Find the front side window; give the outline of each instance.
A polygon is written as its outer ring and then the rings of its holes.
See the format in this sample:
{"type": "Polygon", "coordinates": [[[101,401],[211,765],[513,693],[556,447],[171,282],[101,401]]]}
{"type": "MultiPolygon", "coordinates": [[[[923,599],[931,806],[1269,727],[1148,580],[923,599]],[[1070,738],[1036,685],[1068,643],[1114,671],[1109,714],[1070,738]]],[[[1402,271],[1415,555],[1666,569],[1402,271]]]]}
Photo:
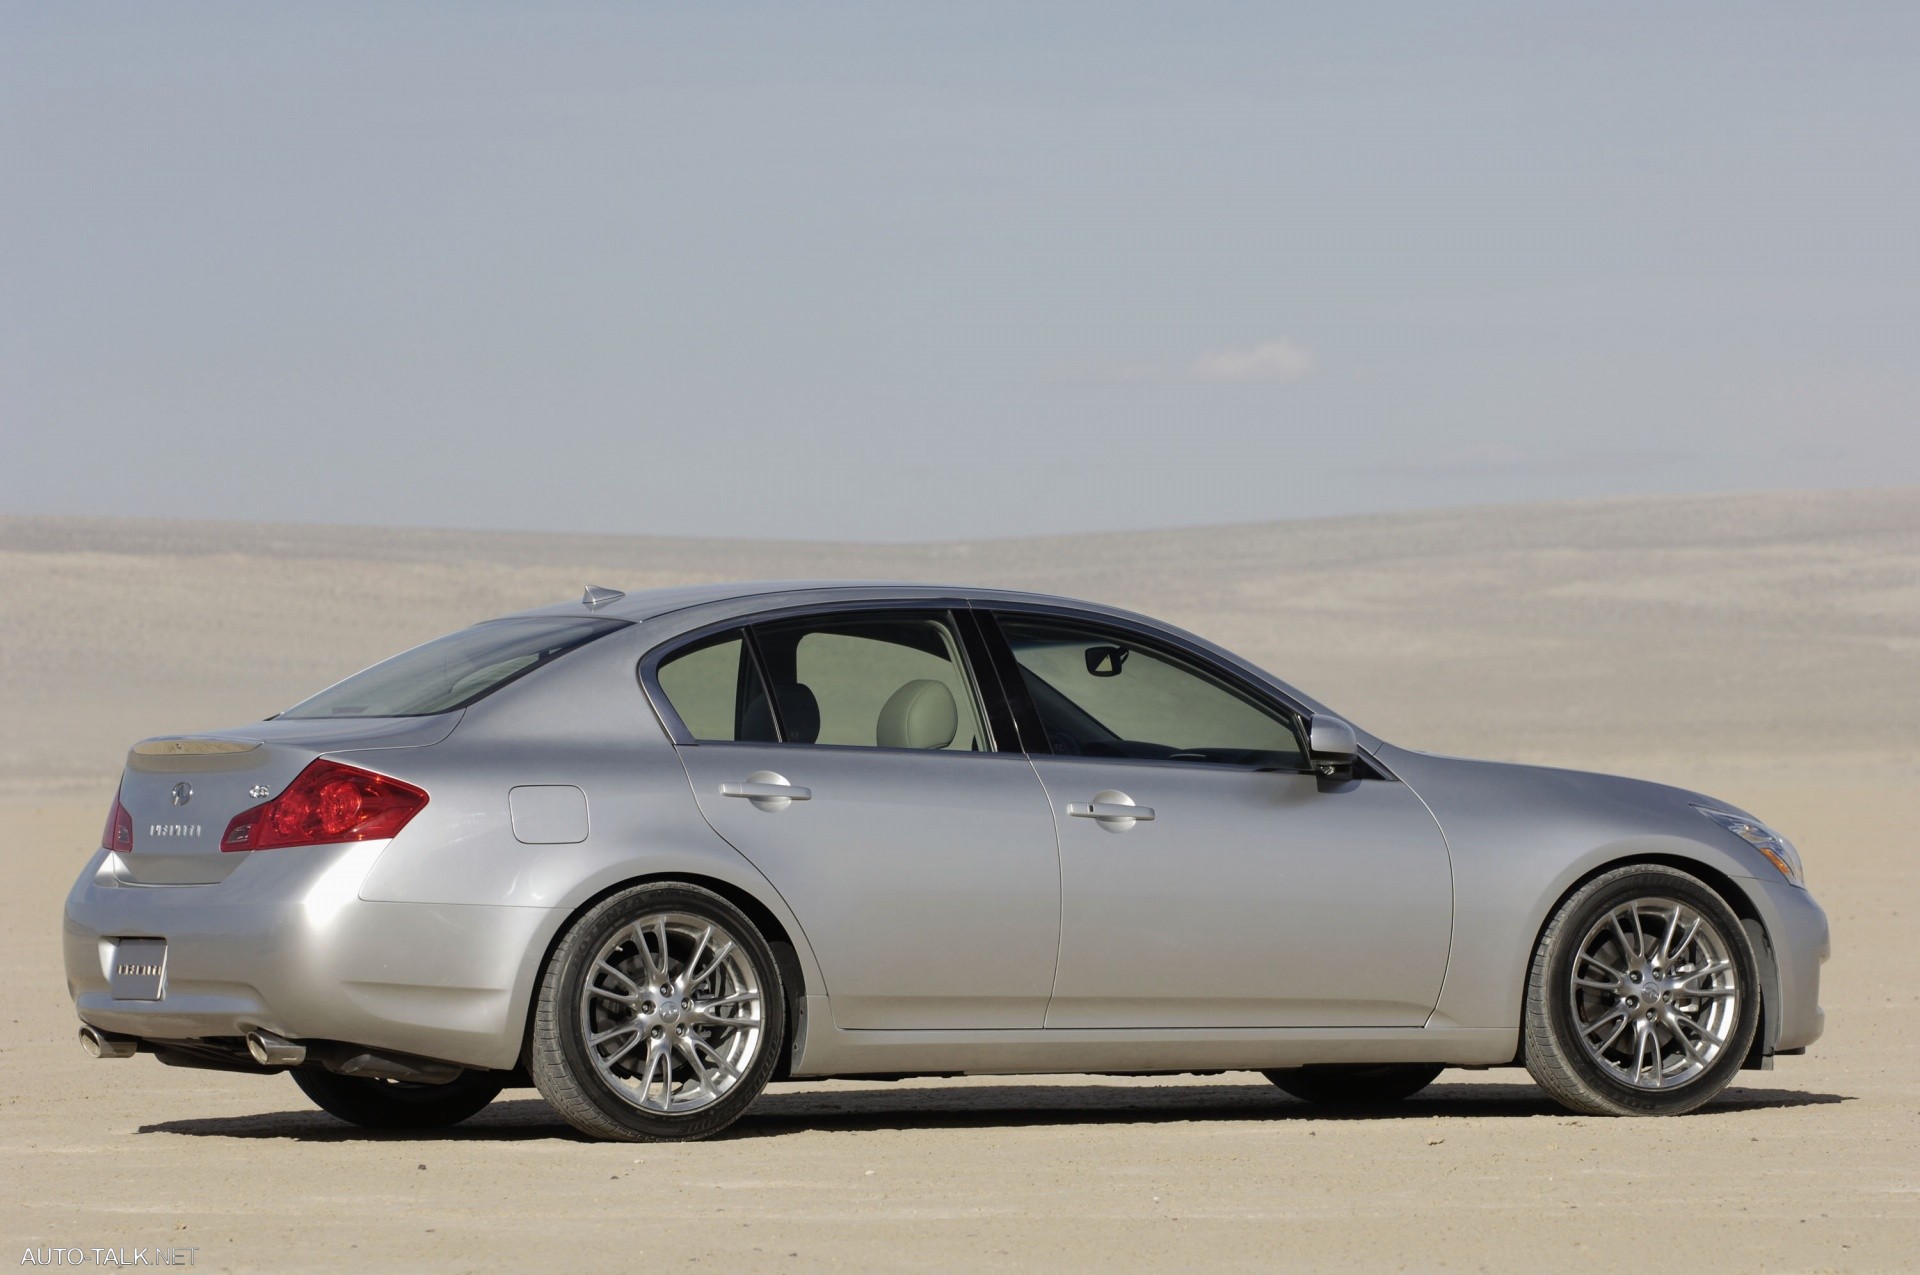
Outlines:
{"type": "Polygon", "coordinates": [[[985,751],[991,747],[956,629],[945,613],[898,612],[839,614],[755,625],[754,634],[774,696],[786,742],[924,750],[985,751]]]}
{"type": "Polygon", "coordinates": [[[288,719],[427,716],[462,709],[510,682],[611,631],[628,626],[626,621],[547,616],[526,616],[485,622],[421,645],[360,672],[279,714],[288,719]]]}
{"type": "Polygon", "coordinates": [[[998,621],[1045,730],[1050,751],[1055,755],[1169,760],[1264,768],[1305,769],[1305,754],[1294,716],[1266,705],[1198,661],[1141,642],[1126,632],[1043,617],[1001,615],[998,621]]]}

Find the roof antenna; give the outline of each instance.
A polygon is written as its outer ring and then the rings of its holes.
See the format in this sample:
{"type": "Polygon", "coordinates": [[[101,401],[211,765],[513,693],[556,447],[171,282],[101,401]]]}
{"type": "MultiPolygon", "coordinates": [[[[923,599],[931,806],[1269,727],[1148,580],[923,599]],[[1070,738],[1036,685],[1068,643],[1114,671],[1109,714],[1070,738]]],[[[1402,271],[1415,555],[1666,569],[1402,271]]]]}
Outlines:
{"type": "Polygon", "coordinates": [[[596,608],[601,605],[618,599],[625,596],[623,591],[596,586],[591,584],[586,587],[581,600],[583,605],[589,608],[596,608]]]}

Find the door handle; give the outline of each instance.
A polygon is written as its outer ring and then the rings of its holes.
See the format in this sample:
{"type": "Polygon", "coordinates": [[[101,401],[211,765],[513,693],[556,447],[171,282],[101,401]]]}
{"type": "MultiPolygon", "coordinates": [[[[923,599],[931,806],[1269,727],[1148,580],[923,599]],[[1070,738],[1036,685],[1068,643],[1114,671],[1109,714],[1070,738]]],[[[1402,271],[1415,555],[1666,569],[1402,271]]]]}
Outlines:
{"type": "Polygon", "coordinates": [[[1153,808],[1137,805],[1129,795],[1115,790],[1102,790],[1088,803],[1069,803],[1066,810],[1071,817],[1095,819],[1104,830],[1123,831],[1131,828],[1138,822],[1152,821],[1156,817],[1153,808]]]}
{"type": "Polygon", "coordinates": [[[789,784],[780,784],[748,781],[723,783],[720,787],[721,795],[728,797],[745,798],[751,800],[782,799],[792,801],[804,801],[812,799],[810,789],[789,784]]]}
{"type": "Polygon", "coordinates": [[[742,782],[723,782],[720,786],[721,796],[747,799],[757,808],[764,811],[784,811],[792,802],[810,800],[812,795],[810,788],[793,785],[782,775],[769,771],[755,771],[742,782]]]}
{"type": "Polygon", "coordinates": [[[1154,808],[1105,802],[1092,802],[1084,804],[1069,804],[1068,811],[1071,816],[1101,820],[1154,821],[1155,815],[1154,808]]]}

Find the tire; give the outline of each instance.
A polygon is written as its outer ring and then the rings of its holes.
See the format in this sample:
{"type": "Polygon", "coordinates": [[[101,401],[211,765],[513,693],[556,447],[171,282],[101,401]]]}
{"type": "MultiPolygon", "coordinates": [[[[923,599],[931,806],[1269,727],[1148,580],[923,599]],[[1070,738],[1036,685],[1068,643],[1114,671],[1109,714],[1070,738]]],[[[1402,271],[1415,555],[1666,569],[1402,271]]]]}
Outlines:
{"type": "Polygon", "coordinates": [[[1263,1071],[1266,1078],[1289,1095],[1306,1102],[1332,1106],[1361,1106],[1384,1105],[1410,1097],[1427,1087],[1444,1069],[1438,1064],[1385,1064],[1381,1065],[1322,1065],[1263,1071]]]}
{"type": "Polygon", "coordinates": [[[1558,1103],[1580,1114],[1630,1116],[1679,1114],[1696,1109],[1721,1093],[1745,1061],[1759,1026],[1762,994],[1754,952],[1744,927],[1722,897],[1698,878],[1667,866],[1637,865],[1606,872],[1579,889],[1556,910],[1540,936],[1527,983],[1523,1040],[1524,1061],[1537,1083],[1558,1103]]]}
{"type": "Polygon", "coordinates": [[[712,1136],[738,1119],[766,1085],[784,1046],[785,994],[774,953],[753,923],[725,898],[697,886],[658,882],[629,888],[606,898],[573,923],[554,950],[537,993],[528,1066],[539,1092],[566,1120],[591,1137],[627,1141],[687,1140],[712,1136]]]}
{"type": "Polygon", "coordinates": [[[446,1084],[422,1084],[337,1075],[316,1067],[298,1069],[291,1073],[296,1084],[321,1109],[349,1123],[368,1128],[391,1130],[445,1128],[462,1122],[486,1107],[503,1088],[503,1078],[497,1073],[469,1070],[446,1084]]]}

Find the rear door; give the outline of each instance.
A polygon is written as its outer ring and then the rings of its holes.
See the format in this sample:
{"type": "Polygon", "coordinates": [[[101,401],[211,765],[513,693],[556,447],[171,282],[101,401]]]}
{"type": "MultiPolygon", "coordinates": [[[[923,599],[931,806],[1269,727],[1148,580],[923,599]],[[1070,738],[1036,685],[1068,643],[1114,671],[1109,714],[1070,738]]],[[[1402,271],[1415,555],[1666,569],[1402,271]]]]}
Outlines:
{"type": "Polygon", "coordinates": [[[997,625],[1013,667],[1002,676],[1026,692],[1039,772],[1051,797],[1060,843],[1063,898],[1060,966],[1046,1026],[1070,1028],[1419,1026],[1437,1003],[1451,934],[1451,876],[1447,849],[1436,822],[1406,786],[1384,776],[1324,784],[1306,765],[1301,718],[1203,656],[1109,622],[1033,613],[1002,613],[997,625]]]}
{"type": "Polygon", "coordinates": [[[799,919],[823,972],[836,1026],[853,1029],[1040,1027],[1051,990],[1059,935],[1059,869],[1050,806],[1033,768],[1004,727],[997,733],[967,645],[973,618],[962,610],[868,607],[784,617],[686,640],[643,661],[643,679],[673,734],[703,815],[777,887],[799,919]]]}

